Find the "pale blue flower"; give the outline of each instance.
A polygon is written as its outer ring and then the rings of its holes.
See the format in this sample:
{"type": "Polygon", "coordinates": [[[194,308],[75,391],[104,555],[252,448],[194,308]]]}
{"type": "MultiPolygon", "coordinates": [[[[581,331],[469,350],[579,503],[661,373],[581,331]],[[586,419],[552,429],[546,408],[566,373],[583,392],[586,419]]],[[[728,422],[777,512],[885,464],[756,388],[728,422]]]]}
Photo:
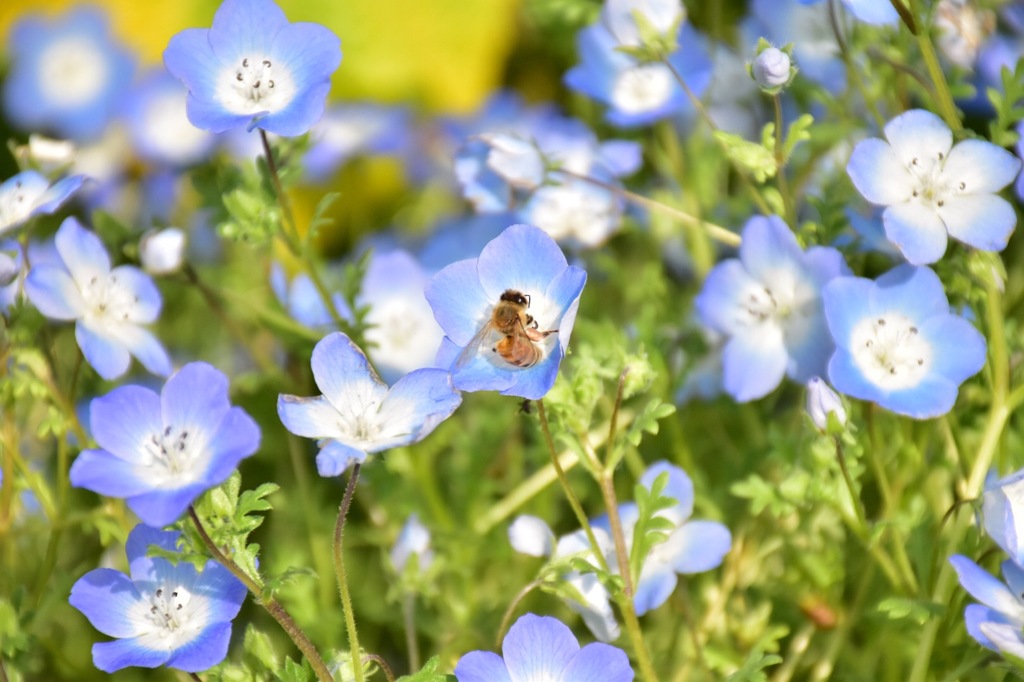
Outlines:
{"type": "Polygon", "coordinates": [[[964,615],[967,631],[977,642],[988,649],[1019,658],[1024,658],[1024,587],[1024,569],[1010,560],[1003,561],[1001,567],[1006,583],[1002,583],[967,557],[955,554],[949,560],[956,570],[961,584],[967,592],[982,604],[967,605],[964,615]]]}
{"type": "Polygon", "coordinates": [[[526,614],[518,619],[511,627],[502,642],[503,657],[490,652],[474,651],[460,657],[454,672],[458,682],[521,682],[551,680],[562,682],[631,682],[634,677],[628,658],[622,650],[606,644],[594,643],[581,647],[569,628],[554,618],[526,614]]]}
{"type": "Polygon", "coordinates": [[[839,396],[819,377],[812,377],[807,383],[807,392],[805,410],[816,427],[823,432],[827,430],[829,414],[834,414],[838,423],[845,424],[847,417],[846,411],[839,396]]]}
{"type": "Polygon", "coordinates": [[[801,383],[823,374],[834,347],[825,322],[820,293],[827,282],[849,272],[841,254],[833,248],[815,247],[803,251],[782,218],[755,216],[744,227],[738,259],[729,259],[717,265],[708,275],[695,303],[700,320],[714,331],[728,337],[723,350],[724,388],[736,401],[744,402],[763,397],[776,388],[785,376],[801,383]]]}
{"type": "Polygon", "coordinates": [[[115,42],[109,31],[105,14],[96,7],[76,7],[57,19],[45,20],[37,16],[27,16],[13,26],[8,44],[11,67],[5,80],[3,93],[5,110],[11,121],[20,129],[37,132],[48,132],[62,138],[85,141],[98,137],[109,124],[133,78],[134,60],[126,49],[115,42]]]}
{"type": "Polygon", "coordinates": [[[287,429],[297,435],[318,440],[320,449],[316,462],[320,476],[340,476],[351,464],[364,462],[367,455],[420,441],[451,415],[461,402],[461,395],[453,389],[450,376],[446,370],[428,368],[416,370],[404,376],[390,388],[378,378],[365,355],[346,335],[336,332],[325,336],[313,350],[311,361],[314,379],[322,394],[313,398],[280,394],[277,405],[279,417],[287,429]]]}
{"type": "Polygon", "coordinates": [[[124,498],[131,509],[146,523],[155,527],[167,525],[177,520],[198,496],[229,478],[242,459],[251,455],[259,448],[260,429],[243,409],[230,405],[227,376],[206,363],[194,362],[186,365],[168,379],[159,395],[150,389],[134,385],[122,386],[91,402],[90,413],[92,434],[100,449],[84,450],[73,463],[70,472],[71,483],[109,497],[124,498]]]}
{"type": "Polygon", "coordinates": [[[280,8],[271,0],[225,0],[217,10],[211,29],[187,29],[173,36],[164,52],[164,62],[170,72],[188,87],[187,114],[194,126],[219,133],[237,127],[259,128],[278,135],[295,136],[306,132],[323,114],[331,76],[341,62],[340,40],[328,29],[315,23],[290,23],[280,8]]]}
{"type": "Polygon", "coordinates": [[[873,280],[856,277],[842,277],[829,283],[824,289],[824,311],[837,348],[828,365],[828,378],[839,392],[864,400],[875,402],[889,410],[919,419],[931,418],[947,413],[955,402],[960,384],[983,367],[986,355],[986,340],[967,320],[951,313],[940,279],[929,268],[902,265],[873,280]]]}
{"type": "Polygon", "coordinates": [[[323,117],[310,129],[310,145],[300,161],[307,180],[320,183],[325,182],[346,162],[357,155],[401,155],[409,152],[412,146],[411,113],[408,109],[367,103],[348,103],[329,107],[323,117]]]}
{"type": "Polygon", "coordinates": [[[186,100],[188,92],[183,83],[163,69],[156,69],[147,74],[133,89],[127,98],[124,109],[127,128],[136,152],[146,161],[175,168],[190,166],[205,160],[214,148],[217,139],[209,132],[193,126],[186,115],[186,100]]]}
{"type": "Polygon", "coordinates": [[[455,388],[468,391],[495,390],[503,394],[535,399],[543,397],[553,385],[568,344],[586,277],[584,270],[568,264],[564,254],[550,237],[536,226],[512,225],[485,246],[478,258],[459,261],[448,266],[435,275],[426,289],[426,297],[438,322],[446,335],[437,356],[437,366],[451,368],[455,388]],[[536,348],[535,362],[516,365],[503,358],[495,349],[502,336],[490,323],[495,308],[506,295],[526,300],[526,326],[547,335],[540,340],[525,340],[536,348]]]}
{"type": "Polygon", "coordinates": [[[96,629],[117,640],[93,644],[93,661],[97,668],[109,673],[131,666],[154,668],[164,665],[188,672],[200,672],[215,666],[226,657],[231,637],[231,621],[236,617],[247,594],[245,585],[216,561],[209,560],[200,572],[187,560],[174,564],[166,558],[146,555],[151,544],[170,552],[175,551],[180,532],[162,531],[139,524],[129,533],[126,549],[130,570],[128,575],[110,568],[97,568],[81,577],[72,588],[68,602],[86,616],[96,629]]]}
{"type": "MultiPolygon", "coordinates": [[[[843,3],[854,16],[861,21],[871,24],[890,24],[899,21],[899,15],[892,5],[891,0],[843,0],[843,3]]],[[[810,5],[817,4],[823,0],[800,0],[801,4],[810,5]]]]}
{"type": "Polygon", "coordinates": [[[1021,470],[997,480],[994,473],[989,476],[982,496],[984,525],[986,533],[1011,557],[1017,565],[1024,565],[1024,470],[1021,470]]]}
{"type": "Polygon", "coordinates": [[[1011,205],[995,193],[1013,181],[1021,167],[1021,161],[1004,149],[984,140],[968,139],[953,145],[953,133],[937,115],[918,109],[906,112],[891,120],[885,127],[886,140],[872,138],[858,143],[851,156],[847,169],[853,183],[869,202],[886,207],[882,216],[887,238],[897,246],[909,262],[916,265],[934,263],[945,253],[948,236],[983,251],[1001,251],[1016,226],[1016,213],[1011,205]]]}
{"type": "Polygon", "coordinates": [[[124,265],[112,268],[108,254],[99,238],[85,229],[73,218],[67,218],[57,232],[55,241],[62,265],[37,265],[31,268],[25,282],[25,290],[31,302],[44,315],[54,320],[76,320],[76,338],[85,358],[101,377],[109,380],[124,374],[128,369],[131,355],[135,357],[152,373],[166,377],[171,371],[171,361],[156,337],[142,325],[156,321],[162,304],[159,292],[149,276],[133,266],[124,265]]]}
{"type": "Polygon", "coordinates": [[[29,170],[17,174],[0,184],[0,234],[10,231],[20,226],[33,217],[43,214],[52,214],[76,191],[80,188],[85,179],[84,175],[72,175],[52,183],[36,171],[29,170]]]}
{"type": "Polygon", "coordinates": [[[431,541],[431,535],[429,529],[421,523],[416,514],[410,514],[402,528],[396,541],[392,547],[389,556],[392,565],[398,574],[402,574],[413,557],[416,561],[416,568],[421,572],[426,571],[433,563],[434,555],[430,545],[431,541]]]}

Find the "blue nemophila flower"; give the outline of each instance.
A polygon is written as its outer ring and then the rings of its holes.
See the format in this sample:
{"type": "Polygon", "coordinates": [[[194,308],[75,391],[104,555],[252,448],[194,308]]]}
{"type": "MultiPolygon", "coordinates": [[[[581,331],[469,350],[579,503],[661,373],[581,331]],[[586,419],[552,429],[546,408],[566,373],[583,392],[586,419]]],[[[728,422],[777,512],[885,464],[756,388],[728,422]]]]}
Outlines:
{"type": "Polygon", "coordinates": [[[128,131],[136,152],[149,162],[174,168],[186,167],[205,160],[214,147],[216,139],[212,134],[191,124],[186,113],[186,89],[180,81],[161,68],[150,72],[132,90],[125,103],[125,117],[128,131]]]}
{"type": "Polygon", "coordinates": [[[319,24],[288,21],[281,9],[271,0],[225,0],[216,12],[211,29],[188,29],[173,36],[164,52],[164,61],[169,71],[188,86],[187,112],[189,120],[197,127],[217,133],[244,126],[286,136],[302,135],[322,116],[331,76],[341,61],[340,41],[331,31],[319,24]]]}
{"type": "Polygon", "coordinates": [[[921,265],[935,262],[945,253],[948,236],[983,251],[1001,251],[1016,225],[1016,214],[1010,203],[994,194],[1013,181],[1021,167],[1021,161],[1004,149],[984,140],[968,139],[953,145],[952,132],[939,117],[925,110],[912,110],[895,117],[885,127],[885,140],[873,138],[858,143],[851,156],[847,169],[853,183],[868,201],[885,207],[882,217],[887,239],[896,244],[910,264],[921,265]]]}
{"type": "Polygon", "coordinates": [[[48,131],[60,137],[83,141],[99,136],[113,116],[122,96],[131,83],[135,63],[129,52],[115,43],[109,33],[105,14],[96,8],[79,7],[50,22],[35,16],[26,17],[13,27],[10,38],[11,67],[4,84],[4,107],[11,121],[21,129],[39,132],[48,131]]]}
{"type": "Polygon", "coordinates": [[[0,184],[0,235],[18,227],[34,216],[53,213],[76,191],[80,188],[85,178],[81,175],[68,176],[52,184],[42,175],[35,171],[30,170],[19,173],[0,184]]]}
{"type": "Polygon", "coordinates": [[[968,633],[980,644],[994,651],[1024,659],[1024,587],[1024,569],[1010,560],[1005,560],[1001,566],[1006,583],[1002,583],[967,557],[960,555],[952,555],[949,560],[956,570],[961,584],[965,590],[982,603],[967,605],[964,615],[968,633]]]}
{"type": "Polygon", "coordinates": [[[133,266],[125,265],[112,268],[108,254],[99,238],[82,227],[75,218],[67,218],[57,231],[55,241],[62,265],[45,264],[32,267],[25,281],[25,290],[31,302],[46,316],[54,320],[76,320],[76,338],[85,358],[104,379],[113,379],[127,372],[131,356],[135,356],[150,372],[165,377],[172,369],[168,355],[156,337],[141,325],[154,322],[159,314],[162,301],[158,290],[149,276],[133,266]]]}
{"type": "Polygon", "coordinates": [[[854,397],[875,402],[892,411],[919,419],[939,416],[949,411],[956,400],[959,384],[980,371],[985,362],[986,346],[984,337],[966,320],[951,313],[940,279],[929,268],[901,265],[873,281],[856,277],[844,277],[829,283],[824,292],[825,314],[837,348],[829,363],[828,376],[838,391],[854,397]]]}
{"type": "Polygon", "coordinates": [[[446,335],[437,356],[437,366],[450,368],[455,388],[468,391],[489,390],[530,399],[541,399],[553,385],[573,327],[586,276],[582,269],[569,265],[563,253],[551,238],[536,226],[512,225],[486,245],[478,258],[455,262],[438,272],[428,285],[425,294],[436,318],[446,335]]]}
{"type": "MultiPolygon", "coordinates": [[[[899,16],[892,4],[891,0],[843,0],[843,3],[854,16],[861,21],[871,24],[889,24],[899,21],[899,16]]],[[[800,0],[801,4],[808,5],[817,4],[823,0],[800,0]]]]}
{"type": "Polygon", "coordinates": [[[323,394],[312,398],[280,394],[277,405],[279,417],[288,430],[299,436],[318,439],[320,450],[316,461],[320,476],[340,476],[351,464],[363,462],[367,455],[420,441],[457,408],[461,401],[460,393],[454,391],[448,371],[431,368],[419,369],[404,376],[390,388],[377,376],[363,352],[343,333],[335,332],[324,337],[314,348],[311,360],[314,379],[323,394]]]}
{"type": "MultiPolygon", "coordinates": [[[[649,490],[660,475],[667,474],[667,483],[661,494],[675,500],[677,504],[656,513],[672,525],[665,541],[655,545],[645,558],[634,590],[634,606],[638,616],[661,606],[670,597],[678,582],[678,575],[700,573],[717,567],[731,548],[731,533],[722,523],[691,519],[694,500],[693,483],[684,470],[665,461],[653,463],[644,473],[639,483],[649,490]]],[[[510,543],[517,551],[533,556],[551,556],[561,559],[576,555],[597,566],[595,552],[602,554],[614,574],[619,570],[608,517],[604,515],[591,522],[599,547],[593,548],[583,530],[576,531],[555,541],[552,531],[541,519],[522,515],[509,528],[510,543]]],[[[612,612],[609,594],[594,574],[572,572],[561,577],[579,592],[583,602],[572,602],[568,605],[581,614],[588,627],[601,641],[612,641],[619,636],[619,627],[612,612]]],[[[639,511],[636,503],[623,503],[618,509],[626,547],[632,547],[639,511]]]]}
{"type": "Polygon", "coordinates": [[[841,254],[833,248],[815,247],[803,251],[781,218],[755,216],[744,227],[738,259],[729,259],[717,265],[708,275],[695,303],[700,320],[714,331],[729,337],[723,349],[724,388],[735,400],[743,402],[763,397],[776,388],[785,376],[802,383],[823,373],[834,346],[826,325],[821,302],[821,291],[827,282],[849,272],[841,254]]]}
{"type": "Polygon", "coordinates": [[[984,526],[987,534],[1019,565],[1024,565],[1024,470],[1023,469],[998,480],[993,471],[987,480],[983,496],[983,510],[984,526]]]}
{"type": "Polygon", "coordinates": [[[186,365],[168,379],[159,395],[150,389],[134,385],[122,386],[91,402],[90,419],[92,433],[100,449],[82,451],[69,470],[71,483],[109,497],[125,498],[129,507],[148,525],[159,527],[175,522],[194,500],[206,490],[225,481],[243,458],[250,456],[259,448],[260,429],[243,409],[230,405],[227,376],[206,363],[194,362],[186,365]]]}
{"type": "Polygon", "coordinates": [[[630,682],[635,676],[624,651],[606,644],[594,643],[581,647],[569,628],[554,618],[526,614],[518,619],[511,627],[502,642],[503,657],[491,652],[473,651],[461,657],[454,670],[458,682],[529,682],[545,680],[557,680],[561,682],[630,682]]]}
{"type": "Polygon", "coordinates": [[[692,107],[686,94],[679,83],[673,69],[698,97],[702,94],[711,81],[712,63],[701,43],[701,37],[684,21],[680,21],[676,36],[677,48],[667,58],[671,66],[660,62],[642,63],[619,49],[623,44],[605,23],[599,22],[584,29],[576,36],[580,63],[565,74],[564,80],[567,86],[607,105],[606,119],[615,126],[628,127],[647,125],[659,120],[690,111],[692,107]]]}
{"type": "Polygon", "coordinates": [[[109,673],[131,666],[154,668],[164,665],[189,672],[204,671],[220,663],[227,655],[231,634],[231,621],[238,613],[247,593],[246,586],[216,561],[208,560],[201,572],[189,562],[172,563],[166,558],[145,555],[152,544],[166,551],[175,551],[180,532],[162,531],[139,524],[130,532],[126,545],[129,575],[110,568],[98,568],[81,577],[72,588],[68,602],[86,616],[96,629],[117,640],[93,644],[93,661],[97,668],[109,673]]]}
{"type": "Polygon", "coordinates": [[[410,514],[402,528],[390,552],[389,557],[392,565],[397,573],[402,575],[411,559],[415,557],[417,570],[423,572],[427,570],[433,562],[434,554],[431,548],[431,535],[429,529],[421,523],[416,514],[410,514]]]}

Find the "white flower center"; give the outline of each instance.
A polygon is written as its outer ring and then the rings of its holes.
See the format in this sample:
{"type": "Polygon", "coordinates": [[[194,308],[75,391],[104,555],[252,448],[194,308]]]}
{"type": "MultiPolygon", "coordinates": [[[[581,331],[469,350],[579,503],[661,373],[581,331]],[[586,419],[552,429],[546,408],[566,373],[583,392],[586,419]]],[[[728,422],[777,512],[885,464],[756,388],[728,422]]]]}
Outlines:
{"type": "Polygon", "coordinates": [[[614,201],[610,193],[604,196],[570,185],[563,185],[555,187],[545,187],[535,193],[528,207],[530,222],[539,227],[554,239],[575,238],[584,245],[595,246],[605,239],[617,226],[617,213],[614,201]]]}
{"type": "Polygon", "coordinates": [[[184,483],[183,478],[190,478],[201,473],[197,464],[202,448],[196,446],[197,440],[196,435],[185,428],[180,429],[173,426],[166,426],[162,432],[152,434],[143,444],[144,458],[140,465],[160,470],[165,478],[163,482],[178,488],[184,483]]]}
{"type": "Polygon", "coordinates": [[[787,344],[800,345],[805,337],[815,326],[815,322],[820,316],[820,293],[815,287],[794,273],[784,270],[780,270],[765,278],[772,282],[771,286],[759,283],[750,286],[739,300],[735,315],[735,321],[738,327],[753,331],[765,325],[782,328],[787,344]]]}
{"type": "Polygon", "coordinates": [[[968,184],[962,180],[958,181],[954,184],[944,173],[946,154],[940,150],[929,156],[916,156],[912,158],[906,167],[908,173],[912,176],[911,193],[906,202],[917,202],[934,209],[942,208],[949,199],[968,190],[968,184]]]}
{"type": "Polygon", "coordinates": [[[209,134],[191,124],[186,115],[186,99],[179,91],[166,91],[151,99],[145,109],[142,122],[144,133],[149,143],[164,160],[183,165],[199,160],[205,152],[209,142],[209,134]]]}
{"type": "Polygon", "coordinates": [[[405,296],[397,295],[384,299],[372,301],[372,309],[366,320],[372,325],[367,331],[366,340],[377,346],[371,353],[374,360],[382,365],[406,371],[431,366],[442,334],[419,291],[405,296]]]}
{"type": "Polygon", "coordinates": [[[670,99],[672,94],[673,76],[664,64],[647,64],[628,69],[619,74],[613,86],[611,99],[614,105],[625,113],[632,114],[647,112],[660,106],[670,99]]]}
{"type": "Polygon", "coordinates": [[[136,318],[136,312],[139,305],[139,297],[114,274],[110,274],[105,277],[99,276],[93,276],[81,290],[86,309],[86,315],[103,324],[113,324],[131,321],[136,318]]]}
{"type": "Polygon", "coordinates": [[[247,115],[265,112],[276,112],[286,107],[291,101],[296,91],[290,72],[267,57],[259,56],[242,57],[243,58],[222,74],[219,90],[220,100],[228,110],[234,113],[247,115]]]}
{"type": "Polygon", "coordinates": [[[46,47],[39,59],[38,72],[39,82],[46,98],[65,107],[73,107],[90,102],[102,92],[108,80],[108,65],[103,53],[95,42],[80,36],[76,36],[53,43],[46,47]]]}
{"type": "Polygon", "coordinates": [[[24,186],[21,181],[17,181],[6,191],[0,195],[0,231],[12,225],[20,224],[28,218],[42,192],[38,192],[24,186]]]}
{"type": "Polygon", "coordinates": [[[900,313],[887,313],[874,318],[865,318],[854,327],[850,341],[850,349],[856,364],[868,380],[880,388],[891,391],[916,387],[929,372],[932,361],[932,348],[921,336],[913,321],[900,313]]]}
{"type": "Polygon", "coordinates": [[[160,587],[148,598],[149,608],[147,619],[156,629],[156,634],[164,638],[174,637],[179,629],[187,626],[192,616],[191,609],[188,608],[192,598],[191,593],[183,587],[179,586],[174,588],[160,587]]]}

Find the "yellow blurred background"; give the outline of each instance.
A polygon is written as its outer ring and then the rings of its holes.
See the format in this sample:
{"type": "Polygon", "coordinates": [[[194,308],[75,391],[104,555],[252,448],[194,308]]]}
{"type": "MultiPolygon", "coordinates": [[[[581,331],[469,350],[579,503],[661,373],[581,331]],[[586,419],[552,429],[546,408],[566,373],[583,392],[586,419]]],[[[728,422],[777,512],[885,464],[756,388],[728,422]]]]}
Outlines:
{"type": "MultiPolygon", "coordinates": [[[[431,112],[465,113],[474,109],[500,83],[505,61],[516,38],[518,0],[277,0],[290,21],[313,21],[326,25],[341,38],[343,61],[333,80],[332,99],[370,99],[387,103],[403,102],[419,105],[431,112]]],[[[187,27],[209,27],[218,3],[205,0],[96,0],[90,3],[107,9],[115,36],[138,53],[143,64],[157,64],[171,35],[187,27]]],[[[13,22],[28,12],[54,15],[77,3],[70,0],[3,0],[0,4],[0,33],[5,39],[13,22]]]]}

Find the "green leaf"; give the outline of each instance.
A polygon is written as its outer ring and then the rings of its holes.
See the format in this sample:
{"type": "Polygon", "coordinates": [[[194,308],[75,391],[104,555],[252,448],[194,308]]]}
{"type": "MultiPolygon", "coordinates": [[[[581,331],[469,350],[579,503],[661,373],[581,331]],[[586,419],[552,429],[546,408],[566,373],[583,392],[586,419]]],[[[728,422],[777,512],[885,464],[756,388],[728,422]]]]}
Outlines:
{"type": "Polygon", "coordinates": [[[882,600],[877,607],[878,611],[884,614],[891,620],[910,620],[921,626],[932,618],[941,616],[945,610],[943,606],[934,602],[896,597],[891,597],[882,600]]]}
{"type": "Polygon", "coordinates": [[[453,675],[449,675],[444,673],[439,670],[440,664],[440,656],[435,656],[426,662],[422,669],[412,674],[400,677],[396,682],[446,682],[457,679],[453,675]]]}
{"type": "Polygon", "coordinates": [[[256,667],[264,671],[276,673],[280,666],[269,637],[255,628],[250,622],[246,629],[244,637],[244,650],[246,657],[252,663],[252,667],[256,667]]]}
{"type": "Polygon", "coordinates": [[[722,146],[730,160],[738,167],[752,174],[758,183],[763,183],[775,175],[777,169],[773,151],[764,145],[748,141],[737,135],[718,130],[714,132],[714,137],[722,146]]]}
{"type": "Polygon", "coordinates": [[[296,662],[290,658],[286,658],[283,668],[277,674],[278,679],[282,682],[309,682],[316,678],[309,663],[303,659],[301,663],[296,662]]]}
{"type": "Polygon", "coordinates": [[[669,480],[669,472],[662,472],[655,480],[649,490],[643,484],[636,484],[634,492],[638,516],[634,530],[633,541],[629,556],[630,571],[634,584],[638,581],[643,564],[653,547],[666,541],[676,525],[663,516],[658,516],[659,512],[675,507],[679,501],[662,494],[669,480]]]}
{"type": "Polygon", "coordinates": [[[288,567],[284,572],[279,575],[268,578],[265,583],[265,591],[273,595],[287,585],[302,577],[306,577],[315,579],[318,577],[316,571],[307,567],[288,567]]]}
{"type": "Polygon", "coordinates": [[[811,127],[814,123],[814,117],[810,114],[803,114],[789,125],[782,149],[783,159],[783,163],[787,163],[796,147],[801,143],[811,139],[811,127]]]}
{"type": "Polygon", "coordinates": [[[653,398],[644,407],[640,414],[636,417],[626,433],[627,440],[635,446],[639,446],[645,432],[655,436],[659,431],[659,421],[675,413],[677,408],[674,404],[662,402],[660,398],[653,398]]]}

